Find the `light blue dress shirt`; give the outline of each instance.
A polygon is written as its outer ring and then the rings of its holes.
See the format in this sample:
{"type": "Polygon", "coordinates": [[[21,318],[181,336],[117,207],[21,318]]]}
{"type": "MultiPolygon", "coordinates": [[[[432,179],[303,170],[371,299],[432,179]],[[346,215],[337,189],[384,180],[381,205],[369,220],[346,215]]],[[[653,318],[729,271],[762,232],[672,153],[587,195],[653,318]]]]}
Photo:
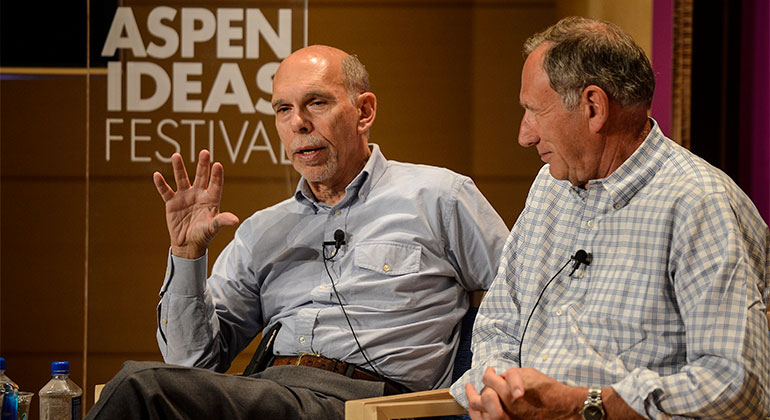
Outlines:
{"type": "Polygon", "coordinates": [[[473,367],[450,389],[460,404],[467,405],[464,386],[469,381],[480,391],[483,372],[490,365],[499,373],[518,366],[520,344],[523,366],[531,366],[568,385],[591,387],[611,386],[639,415],[659,419],[683,416],[734,419],[764,418],[770,410],[770,343],[765,312],[770,290],[768,228],[746,195],[723,173],[665,137],[653,121],[653,130],[634,154],[607,178],[590,181],[586,190],[552,178],[547,165],[542,168],[531,189],[526,204],[505,245],[498,275],[480,307],[473,333],[473,367]],[[579,248],[593,254],[593,263],[570,274],[570,266],[549,285],[535,308],[536,299],[546,284],[579,248]],[[531,311],[535,311],[521,344],[522,330],[531,311]]]}
{"type": "MultiPolygon", "coordinates": [[[[367,356],[384,375],[416,391],[449,385],[459,330],[458,324],[468,307],[467,291],[487,289],[494,277],[508,228],[470,179],[443,168],[387,161],[374,143],[371,157],[360,174],[347,186],[345,197],[333,207],[316,201],[302,178],[293,197],[254,214],[240,225],[232,242],[223,250],[206,281],[206,257],[190,260],[169,256],[167,275],[160,293],[158,341],[164,360],[171,363],[224,370],[261,330],[278,322],[283,324],[273,350],[280,356],[314,352],[367,367],[338,303],[322,260],[322,242],[333,240],[336,229],[345,232],[345,244],[327,265],[354,329],[367,356]]],[[[335,246],[326,246],[327,257],[333,253],[335,246]]]]}

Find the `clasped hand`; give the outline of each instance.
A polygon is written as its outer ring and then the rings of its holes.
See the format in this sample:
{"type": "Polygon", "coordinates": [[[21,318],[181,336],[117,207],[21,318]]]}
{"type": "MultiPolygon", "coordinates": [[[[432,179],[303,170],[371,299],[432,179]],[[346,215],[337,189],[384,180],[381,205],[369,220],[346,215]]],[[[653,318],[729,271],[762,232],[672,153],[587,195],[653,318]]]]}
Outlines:
{"type": "Polygon", "coordinates": [[[228,212],[220,213],[220,203],[224,178],[222,165],[217,162],[210,166],[210,152],[203,149],[199,155],[194,182],[190,183],[181,155],[177,153],[173,154],[171,160],[177,191],[173,190],[158,171],[153,174],[154,184],[165,203],[166,217],[171,243],[171,253],[178,257],[194,259],[204,255],[211,241],[221,228],[227,226],[236,226],[240,220],[233,214],[228,212]]]}
{"type": "Polygon", "coordinates": [[[469,405],[469,414],[472,420],[523,419],[579,419],[578,410],[573,407],[566,396],[571,388],[533,368],[513,368],[502,374],[497,374],[493,368],[489,367],[485,372],[482,379],[484,387],[480,395],[471,383],[466,384],[465,389],[469,405]]]}

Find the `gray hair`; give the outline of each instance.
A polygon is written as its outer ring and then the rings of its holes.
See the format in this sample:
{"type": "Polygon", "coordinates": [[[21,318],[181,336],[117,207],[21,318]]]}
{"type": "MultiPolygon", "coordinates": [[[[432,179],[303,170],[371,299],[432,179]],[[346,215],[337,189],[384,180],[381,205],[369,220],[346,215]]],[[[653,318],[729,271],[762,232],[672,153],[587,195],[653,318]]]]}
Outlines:
{"type": "Polygon", "coordinates": [[[355,55],[346,55],[341,61],[343,80],[346,88],[352,101],[354,101],[358,94],[370,91],[369,78],[368,73],[365,67],[355,55]]]}
{"type": "Polygon", "coordinates": [[[594,84],[604,90],[611,99],[618,102],[623,107],[643,104],[649,107],[651,103],[655,85],[654,74],[649,60],[642,49],[621,29],[612,23],[579,17],[569,17],[561,20],[544,31],[531,36],[524,44],[524,57],[528,56],[543,43],[550,44],[544,53],[542,66],[549,78],[550,86],[560,95],[563,105],[569,110],[573,110],[578,106],[583,89],[594,84]]]}

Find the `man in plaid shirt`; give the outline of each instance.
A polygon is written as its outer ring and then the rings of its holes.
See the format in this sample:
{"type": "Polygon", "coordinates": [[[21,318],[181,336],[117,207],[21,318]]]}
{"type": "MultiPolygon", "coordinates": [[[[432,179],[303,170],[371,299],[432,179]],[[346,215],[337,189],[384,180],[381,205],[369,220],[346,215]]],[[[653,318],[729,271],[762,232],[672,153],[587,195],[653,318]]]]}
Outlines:
{"type": "Polygon", "coordinates": [[[761,419],[770,414],[770,344],[766,314],[770,289],[770,255],[768,228],[747,196],[723,173],[664,136],[649,114],[655,79],[648,58],[627,34],[611,23],[569,17],[526,41],[520,100],[525,110],[519,133],[519,144],[536,147],[545,164],[532,185],[526,204],[507,241],[496,278],[479,311],[473,334],[473,367],[452,386],[452,393],[474,419],[539,418],[610,419],[637,418],[692,418],[761,419]]]}

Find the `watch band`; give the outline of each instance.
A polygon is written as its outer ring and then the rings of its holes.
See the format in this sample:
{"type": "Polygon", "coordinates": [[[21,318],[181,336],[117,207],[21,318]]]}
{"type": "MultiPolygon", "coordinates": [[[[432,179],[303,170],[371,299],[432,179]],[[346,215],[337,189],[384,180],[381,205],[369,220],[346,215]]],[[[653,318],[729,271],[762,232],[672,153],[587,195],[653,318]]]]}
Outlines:
{"type": "Polygon", "coordinates": [[[589,388],[588,395],[580,412],[580,414],[583,420],[603,420],[605,416],[605,413],[601,396],[601,388],[589,388]]]}
{"type": "Polygon", "coordinates": [[[601,394],[601,389],[599,388],[589,388],[588,394],[587,398],[586,403],[596,403],[600,404],[602,403],[601,394]]]}

